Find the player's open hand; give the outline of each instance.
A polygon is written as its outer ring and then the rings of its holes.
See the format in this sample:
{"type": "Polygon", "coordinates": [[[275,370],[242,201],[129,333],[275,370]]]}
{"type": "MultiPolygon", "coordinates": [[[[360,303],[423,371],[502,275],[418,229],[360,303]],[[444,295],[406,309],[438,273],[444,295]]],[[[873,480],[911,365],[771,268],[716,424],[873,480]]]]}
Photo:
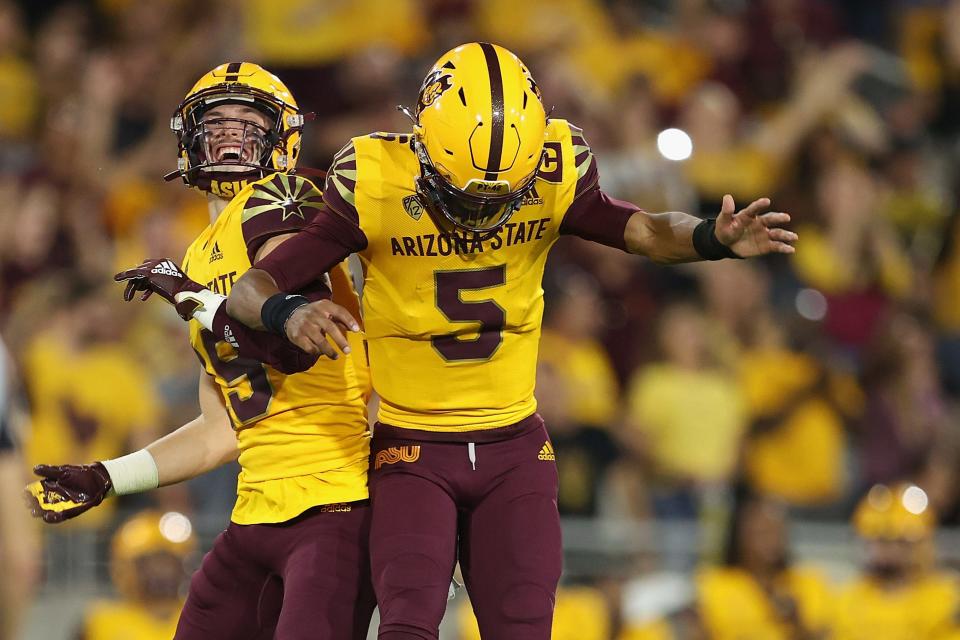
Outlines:
{"type": "Polygon", "coordinates": [[[287,338],[301,349],[311,354],[321,354],[333,359],[338,359],[338,354],[331,341],[345,354],[351,353],[349,343],[345,335],[345,331],[359,331],[359,324],[346,309],[328,300],[321,300],[298,307],[288,318],[284,327],[287,338]]]}
{"type": "Polygon", "coordinates": [[[138,292],[142,292],[140,300],[145,300],[155,292],[176,308],[178,314],[185,320],[190,320],[196,309],[202,306],[202,302],[189,294],[201,291],[205,288],[187,277],[176,263],[168,258],[148,259],[136,267],[119,272],[114,276],[115,282],[127,282],[123,299],[130,302],[138,292]]]}
{"type": "Polygon", "coordinates": [[[25,488],[24,498],[31,514],[47,523],[58,523],[77,516],[102,502],[112,487],[112,482],[106,469],[101,463],[97,462],[89,465],[63,465],[59,466],[41,465],[34,466],[34,471],[41,479],[30,484],[25,488]]]}
{"type": "Polygon", "coordinates": [[[797,234],[781,227],[790,222],[790,215],[782,212],[765,212],[771,203],[769,199],[763,198],[756,200],[739,212],[735,212],[735,204],[732,195],[724,195],[721,212],[716,220],[715,233],[719,241],[730,248],[739,256],[745,258],[774,253],[791,254],[795,252],[794,244],[798,238],[797,234]]]}

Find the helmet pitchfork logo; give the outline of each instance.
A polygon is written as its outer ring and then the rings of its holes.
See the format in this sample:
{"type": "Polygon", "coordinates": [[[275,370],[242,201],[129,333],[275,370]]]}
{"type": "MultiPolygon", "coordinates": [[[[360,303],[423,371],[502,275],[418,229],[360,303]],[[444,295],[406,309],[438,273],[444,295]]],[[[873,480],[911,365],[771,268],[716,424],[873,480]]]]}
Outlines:
{"type": "Polygon", "coordinates": [[[421,89],[419,103],[419,111],[431,105],[446,91],[452,87],[452,76],[441,69],[437,69],[426,77],[421,89]]]}
{"type": "Polygon", "coordinates": [[[539,86],[530,74],[528,70],[525,67],[523,70],[526,76],[530,89],[540,102],[542,103],[542,94],[539,86]]]}

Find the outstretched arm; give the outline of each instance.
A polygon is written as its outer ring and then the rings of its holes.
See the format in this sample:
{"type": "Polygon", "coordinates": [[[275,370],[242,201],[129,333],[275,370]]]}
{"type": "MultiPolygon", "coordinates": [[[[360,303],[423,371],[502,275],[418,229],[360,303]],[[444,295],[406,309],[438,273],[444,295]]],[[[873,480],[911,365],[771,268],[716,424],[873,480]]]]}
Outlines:
{"type": "Polygon", "coordinates": [[[793,244],[797,239],[796,233],[778,227],[791,221],[789,214],[778,212],[763,212],[771,205],[768,198],[758,199],[739,212],[735,212],[733,196],[725,195],[720,215],[714,220],[703,220],[682,212],[650,213],[639,211],[630,217],[624,231],[624,241],[627,251],[648,257],[658,263],[665,264],[736,257],[745,258],[772,253],[794,253],[793,244]]]}
{"type": "Polygon", "coordinates": [[[171,433],[148,445],[145,449],[154,460],[157,468],[158,487],[183,482],[236,459],[239,454],[236,437],[222,397],[211,376],[201,370],[199,388],[200,416],[171,433]]]}
{"type": "Polygon", "coordinates": [[[239,453],[234,432],[222,400],[210,376],[201,371],[199,394],[201,412],[200,416],[141,450],[116,459],[100,461],[85,465],[37,465],[33,471],[42,478],[25,487],[25,498],[32,514],[48,523],[57,523],[77,516],[98,505],[112,492],[119,495],[141,492],[193,478],[237,458],[239,453]]]}
{"type": "Polygon", "coordinates": [[[773,253],[793,253],[797,234],[779,227],[791,221],[789,214],[778,212],[765,212],[770,204],[770,200],[762,197],[737,213],[732,196],[724,196],[721,212],[717,218],[704,220],[682,212],[648,213],[630,203],[610,198],[595,185],[579,195],[565,215],[561,227],[561,233],[570,234],[647,257],[660,264],[667,264],[727,258],[744,258],[773,253]]]}
{"type": "Polygon", "coordinates": [[[600,189],[597,163],[581,131],[571,125],[571,135],[578,178],[576,182],[573,202],[564,213],[560,228],[561,234],[570,234],[636,254],[646,256],[657,263],[666,264],[727,258],[744,258],[773,253],[793,253],[797,234],[779,227],[789,222],[790,215],[778,212],[764,213],[771,203],[767,198],[758,199],[737,213],[732,195],[724,196],[721,211],[716,219],[703,220],[683,212],[647,213],[631,203],[611,198],[600,189]]]}

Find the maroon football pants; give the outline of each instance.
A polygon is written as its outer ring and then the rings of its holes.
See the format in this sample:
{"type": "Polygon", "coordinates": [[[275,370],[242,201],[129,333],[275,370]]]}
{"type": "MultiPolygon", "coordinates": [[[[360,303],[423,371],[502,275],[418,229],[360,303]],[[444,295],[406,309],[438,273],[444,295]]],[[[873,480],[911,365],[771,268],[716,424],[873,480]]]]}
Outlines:
{"type": "Polygon", "coordinates": [[[528,428],[511,439],[487,443],[436,442],[398,438],[396,428],[380,429],[389,433],[387,437],[374,436],[371,458],[370,484],[373,513],[371,532],[371,560],[381,619],[379,640],[436,640],[446,604],[449,583],[458,555],[467,588],[484,640],[546,640],[550,638],[555,594],[562,563],[561,535],[557,503],[558,475],[551,451],[543,451],[548,436],[540,416],[532,416],[528,428]]]}
{"type": "Polygon", "coordinates": [[[314,508],[288,522],[277,524],[240,525],[232,523],[217,539],[192,579],[188,596],[178,624],[175,640],[362,640],[366,638],[375,603],[370,577],[368,544],[370,517],[370,507],[365,501],[314,508]]]}

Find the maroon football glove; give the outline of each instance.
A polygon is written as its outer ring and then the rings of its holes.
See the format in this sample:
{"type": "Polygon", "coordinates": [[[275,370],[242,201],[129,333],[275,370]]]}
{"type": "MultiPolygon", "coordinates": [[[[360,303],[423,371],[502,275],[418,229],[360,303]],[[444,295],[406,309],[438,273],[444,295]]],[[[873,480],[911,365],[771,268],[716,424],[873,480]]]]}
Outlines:
{"type": "Polygon", "coordinates": [[[191,297],[180,297],[178,302],[178,294],[203,291],[204,287],[187,277],[175,262],[167,258],[162,259],[147,259],[137,267],[117,273],[114,277],[117,282],[128,281],[124,293],[124,300],[131,301],[137,292],[143,292],[139,300],[146,300],[153,292],[157,293],[176,308],[177,313],[185,320],[190,320],[194,311],[202,304],[191,297]]]}
{"type": "Polygon", "coordinates": [[[57,523],[76,517],[102,502],[112,487],[112,482],[106,469],[99,461],[89,465],[63,465],[59,466],[41,465],[34,466],[34,471],[41,479],[32,483],[25,488],[25,499],[32,515],[49,523],[57,523]]]}

